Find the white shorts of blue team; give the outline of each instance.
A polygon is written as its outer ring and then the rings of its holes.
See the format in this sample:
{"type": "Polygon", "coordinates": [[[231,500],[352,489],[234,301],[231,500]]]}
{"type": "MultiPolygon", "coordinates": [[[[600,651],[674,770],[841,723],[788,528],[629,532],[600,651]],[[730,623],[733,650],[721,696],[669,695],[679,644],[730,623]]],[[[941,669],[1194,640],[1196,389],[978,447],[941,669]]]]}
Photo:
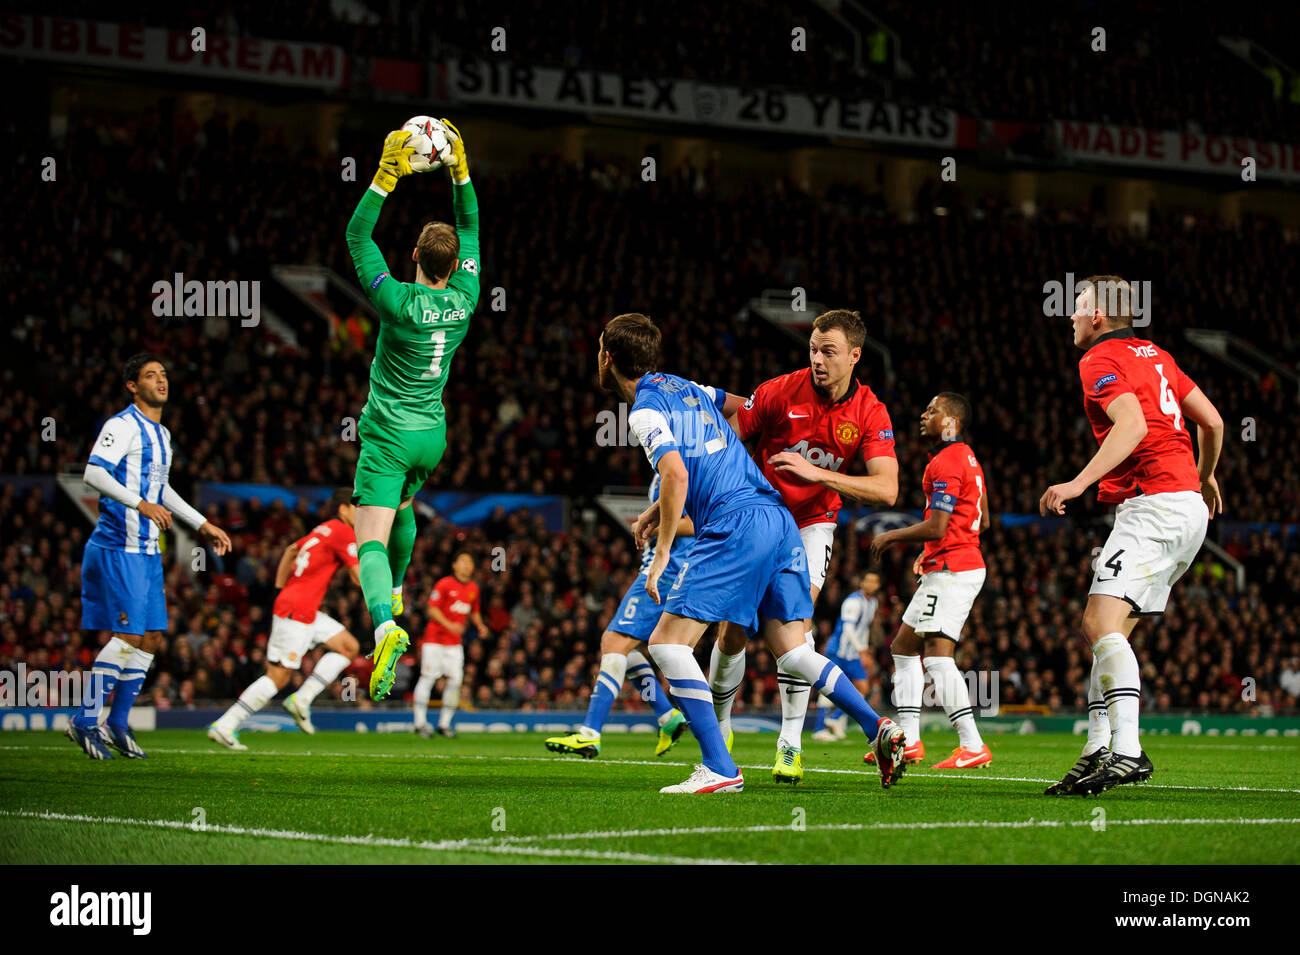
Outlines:
{"type": "Polygon", "coordinates": [[[961,571],[934,570],[924,574],[902,618],[917,634],[940,634],[954,641],[959,640],[972,606],[984,583],[987,570],[983,568],[961,571]]]}
{"type": "Polygon", "coordinates": [[[420,677],[436,680],[440,678],[461,679],[463,675],[464,663],[464,648],[462,644],[446,645],[427,642],[422,645],[420,677]]]}
{"type": "Polygon", "coordinates": [[[286,617],[274,615],[267,647],[267,662],[295,671],[300,668],[303,657],[312,649],[322,644],[344,629],[343,625],[325,613],[318,611],[311,622],[296,621],[286,617]]]}
{"type": "Polygon", "coordinates": [[[1117,504],[1114,525],[1105,543],[1094,558],[1094,577],[1089,593],[1105,595],[1125,600],[1132,606],[1133,616],[1163,613],[1166,607],[1172,586],[1194,562],[1205,539],[1209,517],[1208,509],[1200,492],[1188,490],[1140,495],[1117,504]]]}
{"type": "Polygon", "coordinates": [[[805,550],[811,586],[820,590],[824,584],[829,568],[836,525],[834,522],[822,522],[801,527],[799,531],[805,550]]]}

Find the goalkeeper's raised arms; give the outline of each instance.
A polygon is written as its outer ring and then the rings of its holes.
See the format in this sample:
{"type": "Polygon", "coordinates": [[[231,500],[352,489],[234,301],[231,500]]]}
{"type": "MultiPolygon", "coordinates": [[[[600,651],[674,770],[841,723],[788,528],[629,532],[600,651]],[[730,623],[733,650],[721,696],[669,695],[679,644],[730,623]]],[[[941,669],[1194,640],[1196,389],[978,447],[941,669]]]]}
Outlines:
{"type": "Polygon", "coordinates": [[[400,178],[423,170],[417,170],[412,167],[410,160],[415,151],[414,147],[406,145],[412,134],[409,130],[396,130],[388,134],[385,140],[378,171],[374,175],[372,188],[387,195],[392,192],[400,178]]]}
{"type": "Polygon", "coordinates": [[[453,153],[452,161],[448,164],[451,176],[454,182],[464,184],[469,178],[468,158],[463,138],[459,131],[449,120],[444,117],[439,120],[447,129],[450,134],[449,138],[453,153]]]}

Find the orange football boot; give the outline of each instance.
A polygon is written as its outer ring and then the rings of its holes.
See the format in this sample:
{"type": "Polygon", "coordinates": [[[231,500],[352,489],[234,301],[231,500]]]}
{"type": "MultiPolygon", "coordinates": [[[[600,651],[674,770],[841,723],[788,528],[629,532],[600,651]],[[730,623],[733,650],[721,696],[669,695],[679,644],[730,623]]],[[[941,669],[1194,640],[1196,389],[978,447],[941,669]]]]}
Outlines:
{"type": "Polygon", "coordinates": [[[954,749],[948,758],[932,766],[933,769],[964,769],[984,766],[992,763],[992,755],[988,745],[984,744],[980,750],[968,750],[960,746],[954,749]]]}

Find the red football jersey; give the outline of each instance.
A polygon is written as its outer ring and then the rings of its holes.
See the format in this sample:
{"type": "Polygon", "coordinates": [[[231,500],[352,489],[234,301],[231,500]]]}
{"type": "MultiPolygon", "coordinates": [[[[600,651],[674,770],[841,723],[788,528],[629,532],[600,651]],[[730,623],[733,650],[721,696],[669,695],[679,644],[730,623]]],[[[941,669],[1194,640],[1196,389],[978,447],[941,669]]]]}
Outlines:
{"type": "MultiPolygon", "coordinates": [[[[428,602],[429,607],[437,607],[445,618],[456,624],[463,624],[471,612],[480,612],[480,597],[478,585],[473,581],[462,583],[452,574],[440,579],[435,586],[428,602]]],[[[453,632],[431,618],[426,627],[423,642],[444,645],[460,645],[461,635],[453,632]]]]}
{"type": "Polygon", "coordinates": [[[1195,490],[1201,485],[1190,438],[1180,404],[1197,386],[1180,368],[1168,352],[1148,341],[1136,338],[1130,328],[1104,334],[1085,354],[1078,364],[1086,412],[1098,443],[1103,442],[1113,423],[1105,412],[1111,401],[1128,392],[1138,397],[1149,431],[1131,455],[1100,481],[1098,500],[1115,503],[1141,494],[1195,490]]]}
{"type": "Polygon", "coordinates": [[[935,510],[946,511],[951,515],[942,539],[925,542],[922,560],[922,573],[943,570],[957,572],[985,567],[979,545],[980,527],[982,520],[982,499],[985,489],[983,471],[969,446],[960,440],[942,443],[930,456],[923,478],[923,490],[926,500],[924,518],[928,519],[935,510]]]}
{"type": "Polygon", "coordinates": [[[839,494],[821,484],[811,483],[773,469],[767,460],[782,450],[800,454],[812,464],[838,472],[845,470],[844,464],[860,453],[864,461],[876,457],[895,457],[893,429],[886,408],[870,389],[854,379],[844,397],[832,403],[814,388],[810,369],[804,369],[763,382],[736,414],[741,438],[760,437],[753,457],[766,478],[780,494],[799,527],[835,520],[842,505],[839,494]]]}
{"type": "Polygon", "coordinates": [[[321,524],[296,542],[298,553],[288,580],[276,599],[272,610],[275,615],[310,624],[314,619],[333,575],[340,566],[350,567],[359,564],[354,529],[336,517],[321,524]]]}

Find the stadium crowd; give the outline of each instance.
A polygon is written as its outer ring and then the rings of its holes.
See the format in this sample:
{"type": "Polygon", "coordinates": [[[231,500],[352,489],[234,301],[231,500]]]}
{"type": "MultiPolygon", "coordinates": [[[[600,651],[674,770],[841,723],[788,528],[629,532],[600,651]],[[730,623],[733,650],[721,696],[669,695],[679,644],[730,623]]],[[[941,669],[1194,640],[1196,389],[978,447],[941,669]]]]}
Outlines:
{"type": "MultiPolygon", "coordinates": [[[[812,300],[861,308],[871,334],[891,350],[892,377],[868,354],[862,373],[890,407],[899,441],[901,508],[918,508],[925,451],[912,425],[930,394],[947,388],[968,393],[976,409],[972,442],[983,458],[995,514],[1033,512],[1043,487],[1074,474],[1090,449],[1066,320],[1044,318],[1043,283],[1096,265],[1154,284],[1151,336],[1172,348],[1230,422],[1221,474],[1230,520],[1300,524],[1300,455],[1284,429],[1294,398],[1273,378],[1251,383],[1179,342],[1187,327],[1233,328],[1294,366],[1294,247],[1268,219],[1229,229],[1191,213],[1153,218],[1146,235],[1109,231],[1097,209],[1048,210],[1028,220],[993,200],[928,189],[911,224],[883,215],[877,198],[844,184],[820,198],[715,172],[666,172],[652,188],[608,162],[573,167],[542,156],[520,170],[475,165],[482,213],[485,287],[506,289],[506,311],[492,312],[486,296],[446,391],[450,448],[433,486],[570,494],[579,510],[606,485],[645,486],[648,474],[639,448],[596,446],[597,414],[611,405],[594,387],[594,339],[601,319],[634,308],[657,317],[666,335],[665,366],[738,393],[807,361],[802,346],[746,312],[746,302],[766,288],[806,287],[812,300]],[[688,203],[693,214],[668,218],[663,210],[688,203]],[[1254,440],[1240,440],[1245,417],[1255,421],[1254,440]]],[[[158,319],[151,311],[151,284],[174,275],[268,280],[271,261],[327,264],[351,282],[342,228],[362,186],[338,181],[336,157],[307,157],[287,176],[277,133],[216,118],[204,127],[162,113],[145,123],[74,125],[58,189],[4,183],[5,205],[26,228],[0,234],[8,322],[0,473],[19,476],[81,470],[101,420],[122,408],[121,358],[145,346],[168,356],[173,390],[165,419],[176,442],[175,484],[187,494],[198,481],[348,485],[356,452],[345,427],[364,402],[367,356],[363,318],[340,303],[337,329],[311,328],[304,309],[297,346],[229,319],[158,319]]],[[[488,632],[468,638],[465,695],[477,706],[581,707],[595,675],[600,632],[639,564],[628,537],[607,522],[555,534],[519,512],[468,530],[425,515],[408,583],[416,631],[423,629],[421,603],[461,547],[477,556],[488,632]],[[505,548],[507,569],[490,570],[494,547],[505,548]]],[[[1300,553],[1285,531],[1235,531],[1220,540],[1247,567],[1247,587],[1239,592],[1231,570],[1207,557],[1176,592],[1174,610],[1139,639],[1148,708],[1295,712],[1300,651],[1300,553]],[[1241,698],[1244,679],[1254,679],[1255,700],[1241,698]]],[[[984,545],[991,572],[961,651],[964,665],[1000,672],[1003,702],[1079,708],[1085,650],[1076,632],[1100,511],[1089,497],[1066,523],[1045,528],[994,523],[984,545]]],[[[232,697],[261,671],[275,564],[283,547],[315,523],[309,512],[256,504],[211,513],[234,537],[236,552],[194,579],[168,558],[169,636],[148,691],[158,706],[232,697]]],[[[85,667],[94,653],[79,630],[79,563],[88,525],[61,495],[6,482],[0,492],[0,666],[85,667]]],[[[376,237],[399,274],[420,221],[449,207],[442,177],[405,186],[385,209],[376,237]]],[[[817,615],[823,636],[864,561],[869,536],[847,526],[817,615]]],[[[910,555],[889,555],[881,627],[891,636],[910,591],[910,555]]],[[[326,608],[368,642],[359,592],[338,581],[326,608]]],[[[756,647],[746,702],[771,703],[776,690],[774,663],[756,647]]],[[[887,648],[880,644],[873,693],[887,700],[887,648]]]]}

